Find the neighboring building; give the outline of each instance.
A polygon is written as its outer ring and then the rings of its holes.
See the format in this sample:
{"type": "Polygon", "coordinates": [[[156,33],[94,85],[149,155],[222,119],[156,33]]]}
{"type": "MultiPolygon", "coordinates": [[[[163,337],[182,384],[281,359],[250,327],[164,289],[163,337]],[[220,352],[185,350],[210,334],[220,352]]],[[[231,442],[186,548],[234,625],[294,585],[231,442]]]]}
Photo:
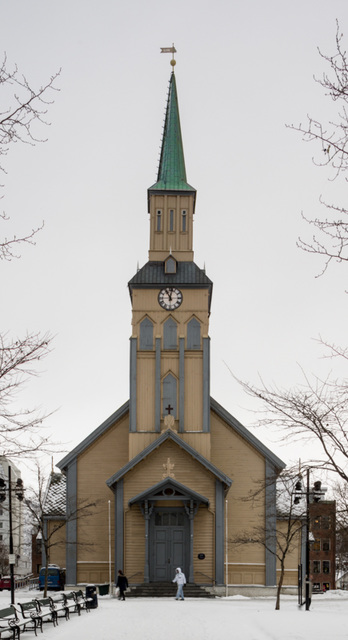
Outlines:
{"type": "Polygon", "coordinates": [[[310,532],[313,538],[311,543],[310,554],[310,570],[312,577],[313,589],[318,590],[331,590],[336,588],[335,582],[336,560],[336,501],[320,501],[310,503],[309,507],[310,519],[310,532]]]}
{"type": "MultiPolygon", "coordinates": [[[[177,566],[181,566],[191,584],[276,585],[276,566],[275,549],[249,544],[238,546],[226,541],[226,528],[229,541],[253,526],[263,527],[270,540],[276,529],[275,486],[270,481],[286,465],[210,395],[210,351],[209,322],[212,298],[212,283],[203,269],[195,265],[193,253],[193,220],[196,202],[196,190],[187,182],[180,125],[175,74],[171,74],[165,123],[157,182],[149,188],[150,237],[149,260],[128,283],[132,309],[132,334],[130,340],[130,400],[118,409],[57,464],[66,478],[66,557],[67,585],[109,581],[109,543],[112,550],[112,580],[120,568],[125,571],[131,584],[170,581],[177,566]],[[265,498],[257,504],[243,501],[256,484],[266,486],[265,498]],[[83,504],[92,500],[96,503],[94,513],[83,516],[83,504]],[[108,515],[111,501],[111,522],[108,515]],[[81,517],[74,517],[80,508],[81,517]]],[[[293,555],[295,571],[286,572],[285,584],[297,584],[298,553],[293,555]]],[[[62,563],[52,548],[51,562],[62,563]]],[[[226,340],[231,341],[230,327],[226,325],[226,340]]],[[[49,524],[55,519],[51,513],[49,524]]]]}

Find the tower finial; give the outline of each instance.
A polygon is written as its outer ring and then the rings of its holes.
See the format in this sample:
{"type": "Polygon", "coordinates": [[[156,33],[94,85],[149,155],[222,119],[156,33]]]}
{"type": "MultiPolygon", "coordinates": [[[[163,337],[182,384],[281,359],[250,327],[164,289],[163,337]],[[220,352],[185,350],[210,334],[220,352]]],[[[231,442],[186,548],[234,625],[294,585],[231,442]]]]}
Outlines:
{"type": "Polygon", "coordinates": [[[177,52],[173,43],[172,47],[169,47],[161,48],[161,53],[172,53],[172,58],[170,62],[170,63],[173,68],[173,73],[174,71],[174,67],[176,64],[176,62],[174,54],[177,52]]]}

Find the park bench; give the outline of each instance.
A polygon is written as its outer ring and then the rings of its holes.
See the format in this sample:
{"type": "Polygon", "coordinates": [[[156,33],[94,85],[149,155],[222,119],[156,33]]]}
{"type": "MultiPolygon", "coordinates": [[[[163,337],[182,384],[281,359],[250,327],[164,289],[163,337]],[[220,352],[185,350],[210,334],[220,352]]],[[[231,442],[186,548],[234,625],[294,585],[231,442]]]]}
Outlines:
{"type": "Polygon", "coordinates": [[[74,591],[76,602],[79,604],[80,608],[85,610],[90,613],[91,603],[93,602],[93,598],[85,596],[82,590],[77,590],[79,591],[74,591]]]}
{"type": "Polygon", "coordinates": [[[53,609],[56,613],[56,621],[58,625],[58,618],[61,617],[65,617],[66,620],[68,620],[70,616],[69,615],[69,609],[66,605],[65,600],[63,593],[53,597],[50,597],[51,605],[53,609]]]}
{"type": "Polygon", "coordinates": [[[58,624],[57,619],[57,612],[53,606],[52,601],[50,597],[45,598],[36,599],[32,602],[34,602],[40,615],[43,622],[52,622],[54,627],[58,624]]]}
{"type": "Polygon", "coordinates": [[[63,592],[63,596],[65,604],[69,611],[69,615],[71,613],[76,613],[80,614],[81,607],[79,602],[78,602],[74,592],[71,592],[67,593],[63,592]]]}
{"type": "Polygon", "coordinates": [[[28,601],[30,602],[20,603],[14,605],[18,614],[18,617],[26,621],[27,626],[31,624],[34,629],[36,636],[36,628],[38,628],[42,631],[42,627],[43,617],[39,610],[37,605],[35,601],[28,601]]]}
{"type": "MultiPolygon", "coordinates": [[[[18,613],[14,606],[10,605],[10,606],[6,608],[0,609],[0,638],[4,636],[5,633],[7,638],[7,634],[15,640],[20,638],[20,634],[21,630],[25,631],[25,628],[29,621],[22,618],[18,613]]],[[[36,623],[35,625],[35,635],[36,633],[36,623]]]]}

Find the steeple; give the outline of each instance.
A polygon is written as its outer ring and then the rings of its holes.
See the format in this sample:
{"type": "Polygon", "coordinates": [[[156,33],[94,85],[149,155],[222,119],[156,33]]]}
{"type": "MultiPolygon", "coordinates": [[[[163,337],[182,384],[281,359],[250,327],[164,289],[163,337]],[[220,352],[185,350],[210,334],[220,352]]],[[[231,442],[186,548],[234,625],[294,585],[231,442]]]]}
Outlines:
{"type": "Polygon", "coordinates": [[[149,260],[156,261],[164,261],[171,254],[176,261],[193,261],[193,215],[195,210],[196,190],[187,182],[181,130],[175,75],[173,70],[170,79],[165,120],[157,180],[148,190],[148,211],[150,215],[150,237],[149,260]]]}
{"type": "Polygon", "coordinates": [[[157,182],[149,188],[149,195],[151,191],[172,192],[190,192],[195,194],[196,190],[192,186],[187,183],[184,155],[181,131],[177,92],[175,75],[173,70],[170,80],[165,120],[157,182]]]}

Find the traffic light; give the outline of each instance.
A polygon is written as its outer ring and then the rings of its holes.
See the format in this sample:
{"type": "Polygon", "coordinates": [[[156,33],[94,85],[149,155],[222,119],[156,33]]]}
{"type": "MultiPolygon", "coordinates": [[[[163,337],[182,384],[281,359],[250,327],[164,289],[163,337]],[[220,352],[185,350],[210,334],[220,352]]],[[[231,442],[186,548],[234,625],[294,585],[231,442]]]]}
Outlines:
{"type": "Polygon", "coordinates": [[[0,502],[2,502],[6,500],[6,484],[4,479],[2,478],[0,478],[0,502]]]}
{"type": "Polygon", "coordinates": [[[313,491],[313,499],[316,503],[320,501],[321,495],[321,481],[316,481],[314,482],[313,491]]]}
{"type": "Polygon", "coordinates": [[[295,486],[295,493],[294,504],[298,505],[300,501],[302,496],[302,483],[301,479],[298,479],[295,486]]]}
{"type": "Polygon", "coordinates": [[[22,501],[24,496],[23,493],[24,490],[23,485],[23,480],[20,478],[18,478],[16,484],[15,489],[15,493],[19,501],[22,501]]]}

